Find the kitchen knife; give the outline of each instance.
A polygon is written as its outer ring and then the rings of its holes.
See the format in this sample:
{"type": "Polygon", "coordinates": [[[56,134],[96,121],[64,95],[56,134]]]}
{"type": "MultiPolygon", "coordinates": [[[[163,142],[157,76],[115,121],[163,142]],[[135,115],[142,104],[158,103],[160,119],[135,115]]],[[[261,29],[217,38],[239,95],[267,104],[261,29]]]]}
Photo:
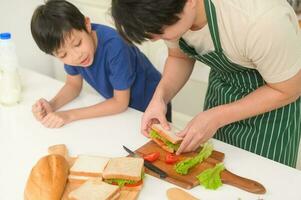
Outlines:
{"type": "MultiPolygon", "coordinates": [[[[167,173],[162,170],[154,165],[150,162],[146,160],[144,160],[144,166],[148,169],[156,173],[161,177],[159,178],[166,178],[168,176],[167,173]]],[[[142,158],[142,157],[128,148],[124,146],[123,147],[130,155],[130,156],[134,157],[138,157],[142,158]]]]}

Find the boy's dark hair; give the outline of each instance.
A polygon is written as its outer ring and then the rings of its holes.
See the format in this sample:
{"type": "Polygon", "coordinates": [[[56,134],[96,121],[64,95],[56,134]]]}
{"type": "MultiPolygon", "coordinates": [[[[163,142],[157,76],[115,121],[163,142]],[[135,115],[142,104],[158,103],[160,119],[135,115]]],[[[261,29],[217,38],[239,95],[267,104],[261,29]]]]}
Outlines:
{"type": "Polygon", "coordinates": [[[151,38],[151,34],[162,34],[162,27],[175,24],[179,19],[178,15],[183,11],[186,1],[187,0],[112,0],[111,13],[115,22],[115,25],[118,31],[124,39],[131,43],[132,41],[139,44],[144,41],[151,38]]]}
{"type": "Polygon", "coordinates": [[[53,52],[59,49],[64,43],[66,37],[70,36],[71,30],[75,29],[80,31],[84,29],[87,33],[85,22],[85,16],[72,4],[64,0],[48,0],[45,4],[40,6],[36,8],[31,20],[31,32],[34,39],[40,49],[46,53],[53,55],[53,52]]]}

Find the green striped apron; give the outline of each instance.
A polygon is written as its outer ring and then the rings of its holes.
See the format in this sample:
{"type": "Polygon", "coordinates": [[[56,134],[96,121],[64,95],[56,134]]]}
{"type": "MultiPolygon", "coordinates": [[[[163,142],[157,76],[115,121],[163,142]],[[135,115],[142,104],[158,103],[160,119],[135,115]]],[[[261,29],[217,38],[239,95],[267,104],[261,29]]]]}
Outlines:
{"type": "MultiPolygon", "coordinates": [[[[230,144],[260,155],[279,162],[289,166],[295,167],[297,160],[300,139],[301,117],[300,97],[298,100],[288,105],[272,111],[244,120],[229,124],[219,129],[214,136],[217,139],[230,144]]],[[[200,55],[181,38],[179,42],[180,48],[189,56],[207,65],[211,68],[209,79],[208,88],[205,100],[204,110],[224,104],[228,104],[244,97],[258,88],[265,84],[265,82],[257,70],[243,67],[230,61],[224,54],[220,41],[215,8],[211,0],[204,0],[207,19],[210,32],[214,45],[215,50],[204,55],[200,55]]]]}

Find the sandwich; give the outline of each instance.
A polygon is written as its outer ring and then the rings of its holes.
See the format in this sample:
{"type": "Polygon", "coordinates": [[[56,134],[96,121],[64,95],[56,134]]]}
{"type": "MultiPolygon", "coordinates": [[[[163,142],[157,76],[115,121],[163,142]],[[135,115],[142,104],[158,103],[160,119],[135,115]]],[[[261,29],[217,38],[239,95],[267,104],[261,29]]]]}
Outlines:
{"type": "Polygon", "coordinates": [[[104,182],[99,178],[92,178],[86,182],[76,189],[69,193],[68,198],[71,200],[116,200],[119,198],[120,194],[120,189],[118,186],[109,184],[104,182]]]}
{"type": "Polygon", "coordinates": [[[102,177],[103,172],[110,158],[97,156],[79,155],[74,164],[71,168],[70,170],[70,174],[68,178],[70,182],[75,182],[82,183],[90,179],[90,178],[94,178],[96,177],[101,179],[102,177]]]}
{"type": "Polygon", "coordinates": [[[110,184],[117,185],[120,187],[124,189],[125,188],[129,190],[140,190],[143,184],[144,168],[144,160],[141,158],[123,157],[119,157],[121,158],[112,158],[108,163],[103,173],[103,177],[104,181],[110,184]]]}
{"type": "Polygon", "coordinates": [[[159,124],[153,124],[149,133],[150,138],[155,142],[162,148],[166,151],[170,152],[171,153],[175,153],[178,149],[183,139],[175,134],[175,133],[179,131],[174,127],[171,124],[171,130],[166,130],[159,124]]]}
{"type": "Polygon", "coordinates": [[[63,156],[59,155],[49,155],[40,159],[33,168],[27,181],[24,193],[24,200],[61,200],[67,181],[68,174],[69,170],[69,165],[63,156]]]}

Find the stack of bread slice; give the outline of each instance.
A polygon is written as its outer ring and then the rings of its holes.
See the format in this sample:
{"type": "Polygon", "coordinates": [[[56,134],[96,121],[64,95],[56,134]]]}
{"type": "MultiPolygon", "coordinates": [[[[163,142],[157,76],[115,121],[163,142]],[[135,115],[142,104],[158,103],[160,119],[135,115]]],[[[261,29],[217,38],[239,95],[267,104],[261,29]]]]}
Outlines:
{"type": "Polygon", "coordinates": [[[71,167],[69,176],[68,177],[69,182],[72,182],[83,183],[88,180],[92,178],[95,178],[102,179],[102,175],[105,168],[110,159],[111,158],[97,156],[81,155],[79,155],[72,167],[71,167]]]}

